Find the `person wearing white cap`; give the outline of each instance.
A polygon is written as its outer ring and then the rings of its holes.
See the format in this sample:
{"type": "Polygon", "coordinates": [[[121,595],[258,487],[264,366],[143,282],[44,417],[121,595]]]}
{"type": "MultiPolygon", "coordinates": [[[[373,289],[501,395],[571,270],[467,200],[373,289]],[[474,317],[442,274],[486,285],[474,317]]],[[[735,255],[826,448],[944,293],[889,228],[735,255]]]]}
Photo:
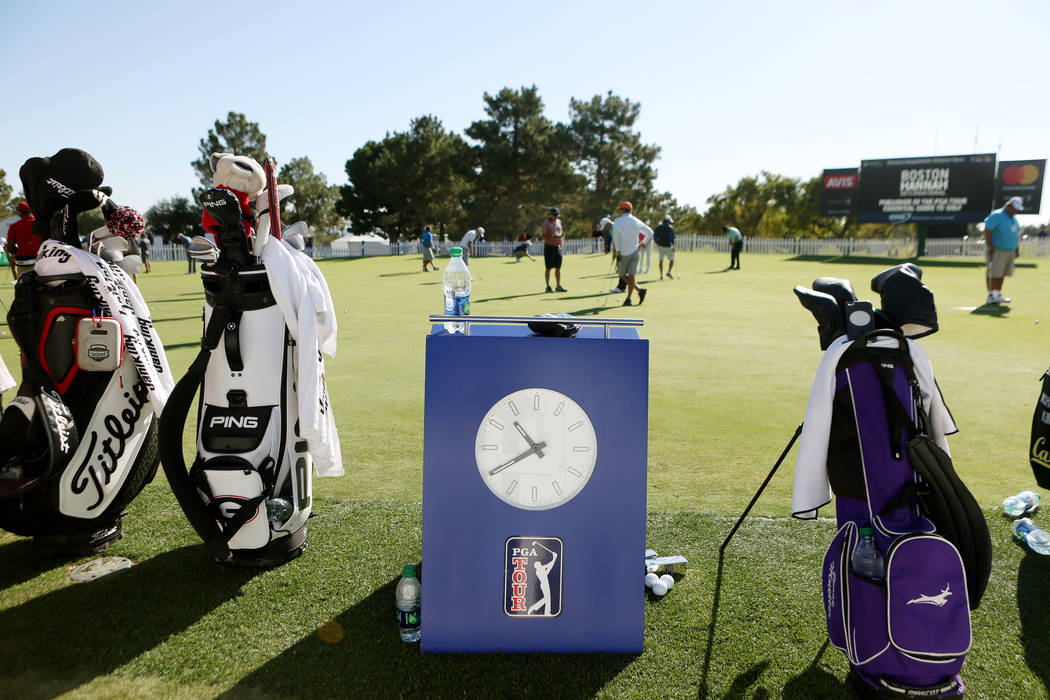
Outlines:
{"type": "Polygon", "coordinates": [[[1011,299],[1002,295],[1002,287],[1005,276],[1012,276],[1014,269],[1014,262],[1019,253],[1018,243],[1020,226],[1015,215],[1023,210],[1023,202],[1021,197],[1016,196],[1009,199],[1002,208],[991,212],[984,222],[985,230],[987,274],[986,281],[988,294],[985,304],[1009,303],[1011,299]]]}
{"type": "Polygon", "coordinates": [[[475,229],[469,230],[461,239],[460,246],[463,252],[462,257],[465,264],[469,265],[469,258],[475,254],[474,245],[475,241],[479,243],[485,238],[485,230],[482,226],[475,229]]]}

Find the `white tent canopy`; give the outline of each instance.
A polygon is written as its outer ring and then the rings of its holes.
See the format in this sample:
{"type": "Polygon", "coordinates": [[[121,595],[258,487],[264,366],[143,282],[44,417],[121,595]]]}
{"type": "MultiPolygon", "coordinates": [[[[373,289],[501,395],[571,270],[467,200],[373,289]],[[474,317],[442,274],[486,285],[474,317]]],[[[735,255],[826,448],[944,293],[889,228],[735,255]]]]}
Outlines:
{"type": "Polygon", "coordinates": [[[373,233],[366,234],[347,234],[331,242],[331,246],[335,252],[345,248],[350,255],[358,255],[362,254],[367,256],[384,255],[389,255],[389,241],[373,233]]]}

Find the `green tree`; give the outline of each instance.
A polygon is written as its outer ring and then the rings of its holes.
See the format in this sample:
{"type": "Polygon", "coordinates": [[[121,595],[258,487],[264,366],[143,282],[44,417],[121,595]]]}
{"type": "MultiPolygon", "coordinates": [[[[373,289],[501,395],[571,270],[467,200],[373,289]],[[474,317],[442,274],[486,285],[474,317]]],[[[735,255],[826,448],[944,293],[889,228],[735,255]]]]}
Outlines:
{"type": "Polygon", "coordinates": [[[469,150],[461,137],[445,130],[438,118],[428,115],[412,120],[408,132],[388,134],[382,141],[370,141],[356,151],[345,165],[349,183],[341,187],[336,210],[350,219],[353,230],[362,231],[380,230],[394,239],[418,236],[425,224],[455,226],[462,224],[461,201],[466,195],[466,185],[470,172],[469,150]]]}
{"type": "MultiPolygon", "coordinates": [[[[213,153],[228,153],[253,157],[261,166],[266,158],[266,137],[261,131],[257,123],[248,121],[244,114],[230,111],[224,123],[216,120],[213,128],[209,130],[205,138],[201,139],[198,146],[199,157],[191,163],[204,190],[213,187],[210,158],[213,153]]],[[[194,191],[195,200],[199,191],[194,191]]]]}
{"type": "Polygon", "coordinates": [[[653,189],[656,173],[654,164],[660,152],[660,147],[642,143],[640,132],[631,130],[640,115],[641,104],[615,95],[610,91],[605,96],[596,95],[588,101],[570,99],[570,121],[566,128],[566,133],[572,148],[571,154],[573,165],[586,179],[587,190],[583,198],[582,213],[585,218],[596,221],[622,200],[631,201],[639,212],[651,207],[655,209],[667,208],[656,201],[666,195],[656,196],[653,189]],[[651,204],[646,200],[655,199],[651,204]]]}
{"type": "Polygon", "coordinates": [[[338,188],[329,185],[324,174],[315,171],[312,163],[308,157],[299,157],[291,160],[280,168],[277,182],[291,185],[295,192],[285,203],[285,210],[291,209],[291,222],[304,221],[310,226],[311,234],[323,242],[332,237],[331,230],[341,228],[342,217],[335,211],[335,203],[338,196],[338,188]]]}
{"type": "Polygon", "coordinates": [[[13,189],[6,181],[6,172],[0,168],[0,219],[6,218],[17,213],[15,207],[20,199],[13,199],[13,189]]]}
{"type": "Polygon", "coordinates": [[[165,243],[173,242],[180,233],[190,236],[202,233],[201,224],[201,210],[190,202],[188,198],[180,196],[175,196],[169,199],[158,202],[145,213],[146,227],[146,233],[151,236],[161,236],[165,243]]]}
{"type": "Polygon", "coordinates": [[[472,195],[464,204],[471,226],[481,225],[490,230],[489,237],[495,240],[503,235],[511,239],[523,230],[536,228],[550,206],[557,206],[563,210],[567,236],[590,236],[591,224],[582,222],[574,198],[582,188],[582,178],[574,172],[569,160],[570,147],[563,129],[557,129],[543,114],[543,103],[534,85],[516,90],[505,88],[495,95],[484,94],[486,119],[473,122],[466,130],[466,135],[478,143],[473,149],[475,171],[472,180],[472,195]]]}
{"type": "Polygon", "coordinates": [[[702,219],[700,233],[715,235],[722,233],[722,227],[726,225],[736,227],[746,236],[766,236],[775,237],[783,235],[791,226],[786,213],[797,209],[803,186],[799,180],[763,171],[759,177],[747,176],[721,193],[709,197],[707,201],[709,206],[702,219]]]}

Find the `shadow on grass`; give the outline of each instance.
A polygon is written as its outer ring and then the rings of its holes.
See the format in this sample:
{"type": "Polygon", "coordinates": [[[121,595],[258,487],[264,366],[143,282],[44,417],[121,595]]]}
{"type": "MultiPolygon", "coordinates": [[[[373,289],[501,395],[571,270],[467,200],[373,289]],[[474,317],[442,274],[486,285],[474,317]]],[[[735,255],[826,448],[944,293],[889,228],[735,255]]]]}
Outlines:
{"type": "Polygon", "coordinates": [[[401,643],[393,622],[394,578],[336,618],[346,635],[340,643],[327,646],[315,633],[304,638],[277,657],[252,672],[220,697],[230,699],[260,695],[282,697],[478,697],[539,696],[566,698],[592,697],[637,657],[625,654],[423,654],[418,644],[401,643]]]}
{"type": "MultiPolygon", "coordinates": [[[[985,267],[985,262],[981,260],[968,259],[964,260],[904,257],[874,256],[800,255],[799,255],[787,259],[787,261],[804,262],[820,262],[842,264],[877,265],[897,265],[906,262],[911,262],[923,267],[974,268],[985,267]]],[[[1015,263],[1015,267],[1023,267],[1034,268],[1038,266],[1034,263],[1015,263]]]]}
{"type": "Polygon", "coordinates": [[[703,274],[711,275],[714,274],[719,274],[726,273],[733,270],[731,269],[733,268],[726,267],[728,268],[720,269],[722,270],[709,271],[703,274]]]}
{"type": "Polygon", "coordinates": [[[830,645],[830,640],[825,639],[824,643],[807,669],[787,682],[783,688],[782,697],[786,700],[809,700],[813,698],[841,698],[856,697],[851,685],[847,680],[840,679],[826,670],[819,667],[819,663],[824,653],[830,645]]]}
{"type": "Polygon", "coordinates": [[[383,278],[388,277],[395,277],[412,275],[423,274],[424,270],[416,269],[418,270],[411,271],[392,273],[387,273],[379,274],[378,276],[383,278]]]}
{"type": "Polygon", "coordinates": [[[996,304],[986,304],[973,309],[970,313],[973,315],[983,315],[995,317],[1004,317],[1010,312],[1010,307],[996,304]]]}
{"type": "Polygon", "coordinates": [[[477,304],[494,301],[501,301],[536,296],[545,296],[547,292],[529,292],[514,295],[510,295],[499,297],[491,297],[480,299],[472,300],[472,304],[477,304]]]}
{"type": "Polygon", "coordinates": [[[179,317],[157,318],[153,318],[151,319],[153,323],[157,323],[173,321],[194,320],[201,320],[201,313],[192,315],[179,317]]]}
{"type": "Polygon", "coordinates": [[[92,582],[75,583],[0,612],[0,647],[9,655],[2,695],[9,697],[55,697],[71,691],[90,680],[110,673],[200,620],[231,598],[259,572],[218,567],[199,544],[162,553],[128,570],[92,582]],[[29,667],[32,673],[14,675],[29,667]]]}
{"type": "Polygon", "coordinates": [[[199,340],[195,342],[178,343],[166,344],[163,346],[166,352],[167,351],[178,349],[193,347],[200,348],[201,344],[199,340]]]}
{"type": "MultiPolygon", "coordinates": [[[[1019,568],[1017,582],[1017,605],[1021,624],[1020,643],[1024,651],[1026,665],[1043,683],[1045,691],[1050,691],[1050,628],[1046,618],[1047,602],[1050,598],[1050,558],[1026,551],[1019,568]]],[[[1015,545],[1024,548],[1024,545],[1019,542],[1015,545]]]]}
{"type": "Polygon", "coordinates": [[[0,590],[28,581],[58,565],[62,560],[61,558],[44,556],[39,553],[30,538],[21,538],[0,546],[0,590]]]}

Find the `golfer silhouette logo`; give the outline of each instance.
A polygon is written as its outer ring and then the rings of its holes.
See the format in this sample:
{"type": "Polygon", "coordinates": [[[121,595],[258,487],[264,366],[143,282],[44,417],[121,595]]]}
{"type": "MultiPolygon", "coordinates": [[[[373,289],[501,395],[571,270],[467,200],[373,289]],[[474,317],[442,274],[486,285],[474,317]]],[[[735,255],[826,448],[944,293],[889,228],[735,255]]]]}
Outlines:
{"type": "Polygon", "coordinates": [[[520,536],[509,538],[506,543],[505,564],[505,582],[504,611],[509,616],[517,618],[553,618],[561,613],[563,545],[562,540],[552,537],[520,536]]]}

